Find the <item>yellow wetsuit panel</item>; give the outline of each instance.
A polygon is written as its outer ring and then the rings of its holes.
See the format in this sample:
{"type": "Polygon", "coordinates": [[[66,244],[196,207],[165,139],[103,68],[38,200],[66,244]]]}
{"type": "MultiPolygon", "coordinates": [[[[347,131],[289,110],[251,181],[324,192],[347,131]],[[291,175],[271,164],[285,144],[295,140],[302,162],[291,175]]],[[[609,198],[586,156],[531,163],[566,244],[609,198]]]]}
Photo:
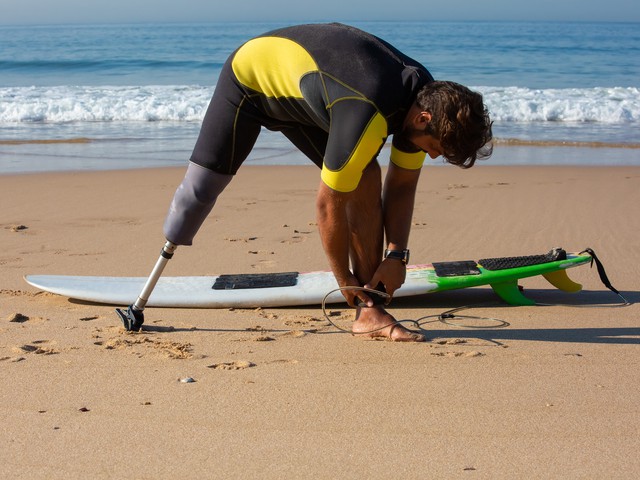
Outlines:
{"type": "Polygon", "coordinates": [[[233,71],[240,83],[269,97],[277,98],[281,97],[304,98],[300,89],[300,79],[307,73],[318,70],[316,63],[306,50],[294,41],[278,37],[261,37],[249,41],[237,51],[232,64],[233,71]]]}
{"type": "Polygon", "coordinates": [[[366,167],[376,155],[384,143],[387,136],[387,123],[384,117],[380,113],[376,113],[367,127],[353,152],[348,160],[340,170],[336,171],[330,170],[325,164],[322,169],[321,177],[324,183],[334,190],[342,192],[349,192],[356,189],[362,176],[362,173],[366,167]]]}

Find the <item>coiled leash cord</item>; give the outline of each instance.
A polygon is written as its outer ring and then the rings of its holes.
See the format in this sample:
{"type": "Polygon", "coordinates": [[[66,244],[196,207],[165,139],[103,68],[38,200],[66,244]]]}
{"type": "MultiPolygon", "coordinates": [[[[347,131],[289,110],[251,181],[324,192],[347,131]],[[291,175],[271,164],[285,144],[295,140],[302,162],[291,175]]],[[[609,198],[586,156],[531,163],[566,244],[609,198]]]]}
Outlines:
{"type": "MultiPolygon", "coordinates": [[[[437,315],[432,315],[415,320],[398,320],[397,324],[401,324],[406,327],[404,324],[408,324],[423,331],[422,325],[429,323],[440,322],[452,326],[463,328],[503,328],[511,325],[503,320],[487,317],[464,315],[455,315],[459,311],[476,307],[481,306],[480,304],[475,306],[463,306],[454,308],[437,315]],[[476,320],[497,322],[495,325],[491,325],[479,327],[476,325],[467,325],[460,323],[449,321],[454,318],[471,319],[476,320]]],[[[384,292],[364,287],[350,286],[338,288],[330,291],[323,298],[321,306],[324,317],[333,327],[340,331],[353,334],[353,332],[338,325],[332,320],[330,315],[326,309],[326,300],[334,293],[348,290],[363,291],[387,299],[391,296],[384,292]]],[[[356,333],[359,335],[365,335],[377,332],[396,324],[396,323],[391,323],[375,329],[356,333]]]]}

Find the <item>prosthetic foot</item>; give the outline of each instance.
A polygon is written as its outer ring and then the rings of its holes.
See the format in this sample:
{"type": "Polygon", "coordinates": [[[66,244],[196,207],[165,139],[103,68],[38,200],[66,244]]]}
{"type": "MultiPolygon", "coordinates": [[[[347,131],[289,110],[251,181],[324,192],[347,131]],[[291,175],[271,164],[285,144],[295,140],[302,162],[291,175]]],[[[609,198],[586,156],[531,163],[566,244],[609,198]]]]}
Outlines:
{"type": "Polygon", "coordinates": [[[125,330],[130,331],[140,331],[144,322],[144,315],[142,310],[135,309],[134,305],[130,305],[126,311],[118,308],[115,310],[120,319],[123,323],[125,330]]]}

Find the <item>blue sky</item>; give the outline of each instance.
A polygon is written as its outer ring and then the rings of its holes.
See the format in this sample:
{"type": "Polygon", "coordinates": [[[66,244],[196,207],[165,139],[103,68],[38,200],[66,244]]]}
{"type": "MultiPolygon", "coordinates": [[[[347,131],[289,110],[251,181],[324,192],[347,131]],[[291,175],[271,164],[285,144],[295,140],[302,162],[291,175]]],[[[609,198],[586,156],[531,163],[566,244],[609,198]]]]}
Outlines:
{"type": "Polygon", "coordinates": [[[308,22],[334,20],[341,21],[394,20],[487,20],[616,21],[640,22],[640,2],[632,0],[518,0],[343,0],[310,1],[306,0],[58,0],[0,0],[0,25],[27,24],[102,23],[221,21],[260,21],[308,22]]]}

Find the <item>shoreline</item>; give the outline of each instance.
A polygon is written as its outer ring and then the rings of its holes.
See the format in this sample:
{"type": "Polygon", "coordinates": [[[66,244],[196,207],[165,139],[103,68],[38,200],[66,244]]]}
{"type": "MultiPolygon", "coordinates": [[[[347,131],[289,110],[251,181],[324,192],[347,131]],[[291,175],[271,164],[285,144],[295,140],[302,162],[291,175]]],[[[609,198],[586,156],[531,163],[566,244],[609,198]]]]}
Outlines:
{"type": "Polygon", "coordinates": [[[640,143],[634,142],[614,142],[592,141],[570,141],[548,140],[529,140],[514,138],[497,138],[493,140],[495,145],[508,147],[512,146],[529,147],[561,147],[584,148],[600,148],[623,149],[640,149],[640,143]]]}
{"type": "MultiPolygon", "coordinates": [[[[110,171],[148,169],[170,167],[186,167],[191,153],[191,140],[179,142],[166,150],[158,150],[158,145],[151,146],[153,142],[109,141],[94,141],[81,136],[73,139],[37,141],[27,144],[5,145],[5,151],[0,151],[0,176],[11,174],[86,171],[110,171]]],[[[493,154],[489,159],[477,162],[476,166],[630,166],[640,166],[640,145],[596,142],[563,142],[541,141],[533,143],[523,140],[503,140],[497,139],[493,154]]],[[[283,139],[261,138],[245,163],[246,166],[276,166],[309,165],[310,161],[283,139]]],[[[382,166],[388,165],[389,145],[385,145],[378,158],[382,166]]],[[[423,168],[446,165],[441,158],[434,160],[427,158],[423,168]]]]}
{"type": "MultiPolygon", "coordinates": [[[[111,175],[149,173],[152,177],[158,172],[166,171],[183,173],[187,167],[188,161],[183,164],[177,165],[129,167],[119,168],[60,170],[12,172],[6,173],[0,173],[0,179],[7,178],[60,176],[58,177],[81,175],[97,175],[104,174],[111,175]]],[[[617,165],[594,164],[577,165],[571,164],[567,165],[559,164],[526,164],[522,163],[506,164],[488,164],[478,160],[471,170],[519,170],[523,171],[530,170],[561,170],[565,169],[588,170],[604,170],[608,169],[619,170],[640,168],[640,165],[617,165]]],[[[271,164],[247,163],[241,167],[241,171],[236,176],[245,170],[259,170],[264,169],[278,171],[287,171],[291,169],[316,171],[319,179],[320,170],[315,165],[308,163],[282,164],[271,164]]],[[[446,163],[435,163],[423,166],[423,175],[428,175],[434,167],[438,170],[443,169],[458,169],[454,166],[446,163]]],[[[383,175],[389,165],[381,164],[383,175]]]]}
{"type": "MultiPolygon", "coordinates": [[[[619,148],[640,149],[640,142],[617,142],[595,141],[542,140],[532,140],[506,137],[493,139],[494,144],[506,147],[513,146],[544,147],[563,147],[586,148],[619,148]]],[[[119,140],[115,138],[69,137],[71,138],[59,138],[53,139],[49,138],[37,139],[0,139],[0,146],[5,145],[9,146],[30,145],[81,144],[112,142],[119,140]]],[[[129,140],[125,138],[121,141],[129,140]]]]}

